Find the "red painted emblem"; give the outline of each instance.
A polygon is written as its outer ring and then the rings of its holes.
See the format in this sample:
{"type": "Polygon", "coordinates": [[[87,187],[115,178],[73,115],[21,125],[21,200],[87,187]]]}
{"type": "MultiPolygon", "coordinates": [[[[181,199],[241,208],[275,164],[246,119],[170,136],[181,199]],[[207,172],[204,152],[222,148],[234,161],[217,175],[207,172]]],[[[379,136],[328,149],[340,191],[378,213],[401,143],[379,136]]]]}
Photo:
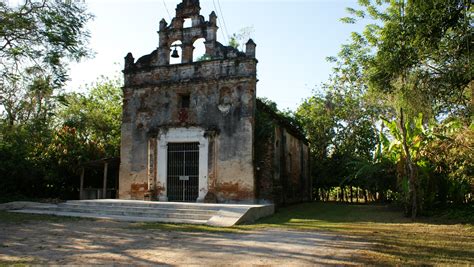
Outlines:
{"type": "Polygon", "coordinates": [[[188,110],[183,108],[184,109],[180,109],[178,116],[179,114],[179,121],[183,123],[183,122],[187,122],[189,116],[188,115],[188,110]]]}

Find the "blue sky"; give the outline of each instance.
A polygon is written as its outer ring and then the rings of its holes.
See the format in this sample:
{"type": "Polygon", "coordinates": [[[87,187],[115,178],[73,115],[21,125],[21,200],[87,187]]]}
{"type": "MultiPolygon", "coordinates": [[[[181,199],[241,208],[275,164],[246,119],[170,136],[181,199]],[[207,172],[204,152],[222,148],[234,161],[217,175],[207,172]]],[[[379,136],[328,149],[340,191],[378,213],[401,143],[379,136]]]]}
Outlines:
{"type": "MultiPolygon", "coordinates": [[[[338,20],[347,15],[345,7],[358,7],[355,0],[221,0],[201,0],[201,13],[207,20],[209,14],[215,9],[222,25],[223,17],[229,35],[251,25],[255,29],[252,37],[257,44],[258,74],[259,81],[256,92],[259,97],[266,97],[276,102],[281,109],[295,109],[303,99],[309,97],[316,86],[327,80],[333,66],[325,61],[326,57],[336,55],[342,44],[347,42],[352,31],[360,31],[363,25],[347,25],[338,20]]],[[[123,67],[123,59],[128,52],[132,52],[136,59],[153,51],[158,46],[158,37],[157,33],[159,22],[163,17],[169,22],[169,16],[165,8],[165,3],[171,16],[175,16],[175,7],[181,0],[85,0],[90,10],[96,17],[89,25],[92,36],[90,46],[96,54],[94,58],[71,64],[70,80],[66,90],[83,90],[86,84],[92,83],[101,75],[112,77],[121,75],[120,71],[123,67]]],[[[224,43],[222,34],[218,32],[218,41],[224,43]]],[[[220,32],[225,27],[220,27],[220,32]]]]}

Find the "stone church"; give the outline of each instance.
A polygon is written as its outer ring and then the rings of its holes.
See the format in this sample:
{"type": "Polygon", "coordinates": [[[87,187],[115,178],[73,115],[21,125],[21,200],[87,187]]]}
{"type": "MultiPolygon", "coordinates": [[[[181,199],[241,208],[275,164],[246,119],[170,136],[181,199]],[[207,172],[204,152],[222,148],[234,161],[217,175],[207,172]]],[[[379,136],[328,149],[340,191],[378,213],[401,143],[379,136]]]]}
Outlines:
{"type": "Polygon", "coordinates": [[[235,203],[248,203],[271,202],[281,204],[311,200],[311,188],[308,143],[301,131],[256,98],[257,72],[256,45],[251,39],[246,44],[244,52],[217,42],[217,16],[213,11],[206,20],[200,13],[200,0],[184,0],[176,7],[176,15],[169,24],[163,18],[159,26],[159,47],[150,54],[135,60],[131,52],[125,57],[124,88],[121,158],[118,197],[123,199],[166,201],[235,203]],[[205,57],[193,63],[194,42],[202,37],[205,41],[205,57]],[[182,61],[178,64],[170,64],[170,59],[178,58],[182,61]],[[265,118],[265,128],[259,127],[261,118],[265,118]],[[191,19],[190,27],[184,27],[184,21],[191,19]],[[177,46],[172,44],[181,41],[177,46]]]}

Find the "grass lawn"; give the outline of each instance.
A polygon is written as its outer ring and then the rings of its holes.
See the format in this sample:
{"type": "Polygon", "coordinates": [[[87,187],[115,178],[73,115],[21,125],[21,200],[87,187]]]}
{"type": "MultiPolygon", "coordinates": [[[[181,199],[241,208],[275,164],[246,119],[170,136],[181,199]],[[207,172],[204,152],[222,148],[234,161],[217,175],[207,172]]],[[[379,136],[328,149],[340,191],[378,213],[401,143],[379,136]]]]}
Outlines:
{"type": "Polygon", "coordinates": [[[60,216],[44,215],[30,214],[20,213],[16,213],[4,211],[0,211],[0,224],[4,223],[6,224],[10,224],[25,223],[31,221],[37,221],[35,222],[41,221],[57,223],[68,221],[89,220],[91,219],[86,218],[66,217],[60,216]]]}
{"type": "Polygon", "coordinates": [[[373,247],[369,249],[361,248],[360,255],[353,255],[360,262],[379,265],[384,264],[416,264],[474,264],[474,221],[470,221],[474,216],[474,209],[465,213],[463,218],[450,219],[445,217],[435,216],[428,218],[421,218],[414,222],[402,215],[400,211],[394,211],[385,206],[365,205],[349,205],[333,203],[307,203],[280,209],[275,215],[260,220],[254,224],[238,226],[230,228],[217,228],[205,226],[162,224],[141,224],[137,226],[141,228],[183,231],[203,231],[244,233],[251,230],[258,230],[264,228],[280,228],[310,231],[321,231],[335,233],[340,237],[349,241],[363,240],[372,243],[373,247]]]}

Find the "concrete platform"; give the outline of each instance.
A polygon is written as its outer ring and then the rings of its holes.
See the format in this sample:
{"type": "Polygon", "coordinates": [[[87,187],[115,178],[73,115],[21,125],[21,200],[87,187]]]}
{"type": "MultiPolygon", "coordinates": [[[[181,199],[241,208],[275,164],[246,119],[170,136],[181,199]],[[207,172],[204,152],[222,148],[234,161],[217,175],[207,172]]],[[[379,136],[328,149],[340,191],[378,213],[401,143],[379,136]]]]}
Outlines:
{"type": "Polygon", "coordinates": [[[46,205],[42,205],[37,203],[31,203],[28,205],[16,205],[12,204],[6,205],[11,212],[38,214],[45,214],[61,216],[93,218],[137,222],[152,222],[175,223],[199,224],[222,227],[229,227],[238,224],[249,223],[270,215],[274,214],[274,205],[248,205],[226,204],[187,203],[173,202],[158,202],[126,200],[85,200],[81,201],[69,201],[55,205],[50,204],[46,205]]]}

